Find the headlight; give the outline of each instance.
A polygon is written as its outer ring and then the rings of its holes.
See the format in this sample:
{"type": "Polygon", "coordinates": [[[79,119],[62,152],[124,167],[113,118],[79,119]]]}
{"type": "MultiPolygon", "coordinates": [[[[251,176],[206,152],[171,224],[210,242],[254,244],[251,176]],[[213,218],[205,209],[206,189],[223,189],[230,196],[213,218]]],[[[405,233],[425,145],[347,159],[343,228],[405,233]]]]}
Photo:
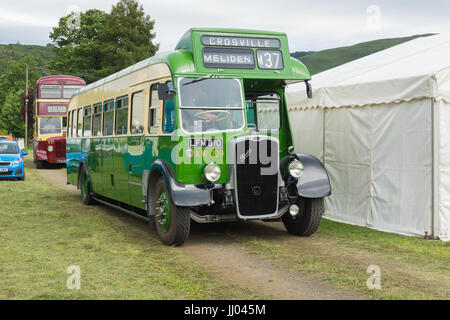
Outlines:
{"type": "Polygon", "coordinates": [[[11,164],[14,165],[21,164],[22,162],[22,160],[20,159],[14,161],[12,161],[11,164]]]}
{"type": "Polygon", "coordinates": [[[288,169],[290,175],[295,178],[298,178],[302,176],[304,169],[303,163],[302,162],[298,160],[294,160],[289,164],[288,169]]]}
{"type": "Polygon", "coordinates": [[[207,165],[204,170],[204,174],[207,180],[211,182],[215,182],[216,181],[220,178],[221,172],[221,170],[219,166],[213,163],[211,163],[207,165]]]}
{"type": "Polygon", "coordinates": [[[47,149],[49,153],[50,152],[53,152],[53,146],[51,145],[49,145],[47,149]]]}

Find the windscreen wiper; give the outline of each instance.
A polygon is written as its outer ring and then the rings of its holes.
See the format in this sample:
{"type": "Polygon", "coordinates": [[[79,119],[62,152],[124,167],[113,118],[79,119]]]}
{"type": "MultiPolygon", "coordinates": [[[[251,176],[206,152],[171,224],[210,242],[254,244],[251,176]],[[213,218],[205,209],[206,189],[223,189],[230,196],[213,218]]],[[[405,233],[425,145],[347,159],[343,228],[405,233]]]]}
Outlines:
{"type": "Polygon", "coordinates": [[[213,74],[208,74],[208,75],[201,77],[200,77],[189,82],[183,84],[183,86],[184,86],[198,82],[209,79],[213,78],[216,76],[213,74]]]}

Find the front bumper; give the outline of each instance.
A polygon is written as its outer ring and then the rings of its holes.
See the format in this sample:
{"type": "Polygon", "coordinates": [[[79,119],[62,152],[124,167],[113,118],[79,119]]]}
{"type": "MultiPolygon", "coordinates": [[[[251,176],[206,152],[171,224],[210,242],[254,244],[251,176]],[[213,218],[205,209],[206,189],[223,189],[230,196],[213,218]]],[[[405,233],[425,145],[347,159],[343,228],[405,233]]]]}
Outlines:
{"type": "Polygon", "coordinates": [[[24,175],[24,165],[22,164],[18,164],[20,165],[11,165],[7,167],[2,166],[1,168],[0,166],[0,179],[17,178],[22,178],[24,175]]]}

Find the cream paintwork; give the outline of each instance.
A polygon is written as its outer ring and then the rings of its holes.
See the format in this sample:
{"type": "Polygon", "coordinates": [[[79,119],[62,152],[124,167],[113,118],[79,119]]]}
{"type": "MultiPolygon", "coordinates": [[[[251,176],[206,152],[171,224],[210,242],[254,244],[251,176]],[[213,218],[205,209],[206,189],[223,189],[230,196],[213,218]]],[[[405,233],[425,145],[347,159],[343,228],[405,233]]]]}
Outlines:
{"type": "MultiPolygon", "coordinates": [[[[150,97],[150,88],[152,84],[159,83],[171,80],[171,73],[169,67],[164,63],[156,63],[156,64],[148,66],[130,73],[87,91],[79,94],[72,98],[69,102],[68,113],[76,109],[82,108],[93,105],[100,102],[105,103],[103,102],[125,96],[128,96],[129,100],[128,113],[128,125],[127,132],[130,136],[131,111],[132,95],[137,92],[143,91],[146,97],[145,101],[145,110],[144,133],[148,133],[148,124],[150,97]]],[[[159,124],[159,130],[158,134],[162,134],[162,115],[163,103],[161,100],[160,105],[160,110],[158,120],[159,124]]],[[[114,122],[113,137],[115,134],[115,120],[114,122]]],[[[116,109],[114,109],[114,118],[116,115],[116,109]]]]}

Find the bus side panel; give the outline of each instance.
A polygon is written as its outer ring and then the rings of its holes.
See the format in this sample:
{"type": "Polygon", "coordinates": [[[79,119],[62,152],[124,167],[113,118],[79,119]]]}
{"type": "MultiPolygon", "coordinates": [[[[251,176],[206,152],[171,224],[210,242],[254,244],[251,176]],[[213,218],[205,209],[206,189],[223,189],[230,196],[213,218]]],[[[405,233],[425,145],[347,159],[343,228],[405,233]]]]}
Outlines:
{"type": "Polygon", "coordinates": [[[128,170],[127,166],[128,162],[128,152],[127,137],[125,136],[123,137],[119,137],[114,139],[114,148],[113,157],[114,175],[115,195],[114,199],[127,204],[130,204],[130,198],[128,186],[128,170]]]}
{"type": "Polygon", "coordinates": [[[77,186],[78,182],[78,172],[81,161],[81,139],[67,139],[66,144],[66,156],[67,164],[66,168],[67,172],[67,181],[71,184],[77,186]]]}
{"type": "Polygon", "coordinates": [[[97,138],[91,138],[90,148],[88,158],[88,168],[91,181],[91,185],[94,192],[98,194],[103,195],[103,189],[102,166],[102,140],[97,138]]]}
{"type": "Polygon", "coordinates": [[[113,153],[114,155],[114,143],[113,138],[109,137],[103,139],[102,150],[103,150],[102,155],[102,161],[103,165],[102,167],[103,191],[103,195],[108,198],[115,199],[116,195],[115,191],[114,170],[113,153]]]}
{"type": "Polygon", "coordinates": [[[130,196],[131,204],[136,207],[143,209],[145,209],[145,204],[141,201],[143,200],[142,185],[142,177],[144,169],[145,162],[144,161],[145,140],[144,136],[132,136],[128,138],[128,169],[129,167],[128,185],[130,196]]]}

